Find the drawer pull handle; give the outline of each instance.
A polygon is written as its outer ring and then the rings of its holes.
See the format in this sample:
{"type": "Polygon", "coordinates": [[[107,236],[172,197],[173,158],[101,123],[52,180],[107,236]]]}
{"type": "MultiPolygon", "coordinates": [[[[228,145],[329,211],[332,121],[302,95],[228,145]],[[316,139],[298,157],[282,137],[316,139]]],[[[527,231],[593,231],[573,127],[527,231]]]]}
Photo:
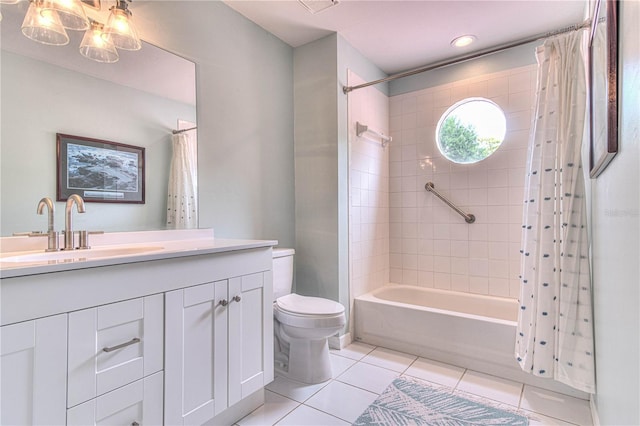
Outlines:
{"type": "Polygon", "coordinates": [[[238,295],[237,295],[233,297],[232,300],[232,301],[239,302],[241,301],[241,297],[238,295]]]}
{"type": "Polygon", "coordinates": [[[139,426],[139,423],[135,421],[133,422],[132,422],[131,426],[139,426]]]}
{"type": "Polygon", "coordinates": [[[134,344],[138,343],[142,340],[139,340],[141,339],[136,337],[129,341],[115,346],[110,347],[106,347],[102,349],[105,352],[111,352],[128,346],[134,344]]]}
{"type": "Polygon", "coordinates": [[[222,299],[218,302],[218,306],[226,307],[228,305],[228,301],[226,299],[222,299]]]}

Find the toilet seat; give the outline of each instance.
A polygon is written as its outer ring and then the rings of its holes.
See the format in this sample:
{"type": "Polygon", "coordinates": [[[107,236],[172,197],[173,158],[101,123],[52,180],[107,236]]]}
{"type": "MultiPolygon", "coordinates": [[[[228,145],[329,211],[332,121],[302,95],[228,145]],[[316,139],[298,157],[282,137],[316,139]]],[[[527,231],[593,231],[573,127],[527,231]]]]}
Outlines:
{"type": "Polygon", "coordinates": [[[330,328],[343,326],[346,322],[344,311],[344,307],[339,303],[326,299],[314,297],[301,296],[296,294],[290,294],[278,298],[274,304],[274,310],[275,318],[281,323],[289,326],[301,328],[330,328]]]}
{"type": "Polygon", "coordinates": [[[276,301],[279,310],[294,314],[303,315],[323,316],[330,315],[336,315],[344,313],[345,307],[341,304],[332,300],[316,297],[302,296],[294,293],[280,297],[276,301]]]}

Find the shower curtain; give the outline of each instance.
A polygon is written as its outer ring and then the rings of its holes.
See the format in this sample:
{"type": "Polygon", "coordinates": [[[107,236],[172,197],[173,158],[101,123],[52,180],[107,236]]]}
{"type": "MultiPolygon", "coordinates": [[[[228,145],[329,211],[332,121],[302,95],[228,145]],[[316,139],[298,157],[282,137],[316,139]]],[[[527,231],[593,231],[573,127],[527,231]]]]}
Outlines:
{"type": "Polygon", "coordinates": [[[525,193],[521,258],[520,299],[515,354],[522,369],[537,376],[551,378],[588,393],[595,393],[591,288],[589,267],[584,176],[581,159],[581,149],[584,133],[586,102],[586,85],[582,49],[582,31],[577,31],[548,39],[536,51],[538,66],[537,97],[534,124],[529,144],[525,193]]]}
{"type": "Polygon", "coordinates": [[[183,132],[172,136],[172,140],[173,154],[170,167],[167,203],[167,228],[180,229],[196,228],[198,222],[197,211],[198,213],[197,200],[197,178],[196,174],[197,160],[197,156],[195,142],[188,132],[183,132]]]}

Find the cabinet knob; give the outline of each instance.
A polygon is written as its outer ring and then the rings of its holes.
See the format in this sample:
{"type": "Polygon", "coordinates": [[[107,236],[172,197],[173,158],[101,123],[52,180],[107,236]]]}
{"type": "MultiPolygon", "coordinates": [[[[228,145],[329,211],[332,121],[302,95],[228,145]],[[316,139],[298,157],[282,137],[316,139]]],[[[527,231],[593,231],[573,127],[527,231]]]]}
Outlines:
{"type": "Polygon", "coordinates": [[[135,421],[131,423],[131,426],[139,426],[139,423],[136,421],[135,421]]]}
{"type": "Polygon", "coordinates": [[[226,307],[228,305],[228,301],[226,299],[222,299],[218,302],[218,306],[221,306],[226,307]]]}
{"type": "Polygon", "coordinates": [[[240,295],[237,295],[233,297],[232,300],[232,301],[239,302],[241,301],[241,299],[240,295]]]}

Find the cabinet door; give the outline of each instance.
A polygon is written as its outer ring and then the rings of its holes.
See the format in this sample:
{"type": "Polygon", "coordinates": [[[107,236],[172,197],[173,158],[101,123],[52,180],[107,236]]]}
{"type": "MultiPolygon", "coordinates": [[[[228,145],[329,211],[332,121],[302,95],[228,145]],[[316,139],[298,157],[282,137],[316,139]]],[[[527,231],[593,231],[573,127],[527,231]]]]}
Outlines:
{"type": "MultiPolygon", "coordinates": [[[[271,347],[265,347],[264,323],[265,313],[264,274],[258,273],[235,278],[229,280],[229,307],[228,311],[229,321],[229,393],[228,397],[230,406],[263,387],[265,383],[265,350],[272,351],[271,347]]],[[[271,310],[268,315],[272,315],[271,310]]]]}
{"type": "Polygon", "coordinates": [[[1,383],[0,404],[1,408],[0,423],[4,425],[63,425],[66,420],[66,375],[67,353],[67,315],[64,314],[0,327],[1,356],[0,363],[0,379],[1,383]]]}
{"type": "Polygon", "coordinates": [[[191,425],[202,424],[214,417],[219,396],[216,392],[222,383],[226,388],[226,374],[219,374],[220,370],[214,367],[216,360],[214,354],[215,340],[225,342],[223,336],[217,336],[216,311],[222,312],[226,309],[218,303],[222,296],[215,293],[214,282],[166,293],[165,298],[165,423],[171,425],[189,424],[191,425]]]}
{"type": "Polygon", "coordinates": [[[162,407],[163,399],[163,382],[162,371],[154,374],[105,394],[68,410],[67,419],[67,426],[110,425],[120,425],[124,426],[135,425],[163,425],[163,411],[162,407]]]}
{"type": "Polygon", "coordinates": [[[163,296],[158,294],[69,313],[68,407],[72,407],[161,370],[163,366],[163,296]]]}

